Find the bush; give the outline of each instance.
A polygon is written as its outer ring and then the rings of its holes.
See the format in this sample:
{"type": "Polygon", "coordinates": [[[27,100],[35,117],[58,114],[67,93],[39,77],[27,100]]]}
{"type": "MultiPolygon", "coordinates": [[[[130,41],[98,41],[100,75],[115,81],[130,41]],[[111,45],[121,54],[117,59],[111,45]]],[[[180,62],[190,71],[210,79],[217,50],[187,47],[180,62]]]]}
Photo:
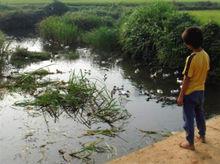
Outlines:
{"type": "Polygon", "coordinates": [[[30,6],[29,5],[28,10],[21,10],[10,12],[7,14],[0,17],[0,29],[4,31],[12,31],[23,30],[34,29],[36,26],[36,24],[46,17],[54,15],[61,15],[68,11],[68,9],[64,3],[58,2],[57,1],[55,2],[50,4],[45,7],[41,10],[30,10],[30,6]]]}
{"type": "Polygon", "coordinates": [[[129,16],[122,21],[120,28],[120,42],[122,46],[124,52],[129,56],[140,59],[145,59],[151,61],[154,59],[159,60],[161,64],[170,66],[171,67],[178,67],[182,58],[185,60],[186,50],[183,46],[181,39],[181,34],[186,27],[191,26],[196,22],[188,15],[179,13],[171,4],[164,2],[158,2],[149,5],[149,6],[137,9],[129,16]]]}
{"type": "Polygon", "coordinates": [[[46,40],[52,43],[53,44],[62,45],[70,45],[76,42],[78,33],[77,27],[73,25],[68,23],[61,17],[52,16],[47,18],[41,22],[39,27],[40,31],[40,35],[46,40]]]}
{"type": "Polygon", "coordinates": [[[47,15],[61,15],[68,11],[69,10],[67,6],[63,3],[58,1],[54,1],[54,2],[46,6],[43,10],[46,14],[47,15]]]}
{"type": "Polygon", "coordinates": [[[92,14],[88,12],[74,12],[70,13],[67,13],[65,16],[66,19],[70,22],[75,25],[81,30],[85,31],[89,31],[96,28],[103,26],[113,26],[113,19],[111,17],[105,16],[103,17],[95,15],[94,13],[92,14]]]}
{"type": "Polygon", "coordinates": [[[180,67],[184,65],[186,57],[191,53],[186,47],[183,43],[181,36],[182,32],[187,28],[197,23],[193,20],[191,16],[185,13],[177,13],[175,12],[164,22],[165,30],[163,30],[163,34],[157,37],[155,45],[156,45],[157,57],[160,63],[164,65],[172,68],[173,67],[180,67]]]}
{"type": "Polygon", "coordinates": [[[204,44],[203,46],[204,48],[208,53],[210,57],[211,61],[211,73],[210,71],[211,78],[215,83],[216,79],[220,80],[220,27],[218,24],[214,23],[209,23],[205,25],[204,25],[202,29],[203,30],[204,38],[204,44]]]}
{"type": "Polygon", "coordinates": [[[84,38],[84,42],[92,46],[101,50],[109,51],[113,51],[117,49],[118,45],[118,39],[117,30],[112,28],[106,27],[101,27],[85,34],[84,38]]]}
{"type": "Polygon", "coordinates": [[[154,51],[155,48],[154,43],[154,36],[157,35],[159,36],[161,32],[162,26],[162,20],[164,20],[167,16],[168,15],[173,14],[171,13],[172,9],[171,6],[166,3],[160,4],[155,4],[149,6],[136,9],[133,13],[129,16],[126,15],[126,18],[122,21],[119,34],[120,34],[120,42],[122,45],[124,52],[135,57],[143,57],[144,53],[145,55],[149,55],[153,52],[149,52],[150,51],[154,51]],[[145,52],[147,51],[150,53],[145,52]]]}

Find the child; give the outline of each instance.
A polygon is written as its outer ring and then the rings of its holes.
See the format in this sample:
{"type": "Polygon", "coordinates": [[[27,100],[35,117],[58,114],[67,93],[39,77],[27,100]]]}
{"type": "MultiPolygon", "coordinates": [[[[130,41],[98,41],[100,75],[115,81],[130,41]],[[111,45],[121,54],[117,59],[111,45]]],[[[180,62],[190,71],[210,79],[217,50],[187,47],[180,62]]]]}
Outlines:
{"type": "Polygon", "coordinates": [[[181,143],[180,142],[180,147],[191,150],[195,150],[194,143],[194,117],[196,120],[197,127],[199,131],[199,136],[197,137],[201,142],[205,143],[206,126],[205,124],[204,109],[203,110],[204,102],[204,98],[205,82],[207,77],[207,73],[209,69],[209,57],[207,53],[202,49],[203,37],[201,29],[195,27],[191,27],[187,29],[182,33],[182,38],[186,46],[192,51],[192,55],[188,56],[186,62],[185,67],[183,72],[184,78],[181,91],[177,100],[177,104],[180,106],[183,105],[183,110],[184,128],[186,132],[186,141],[181,143]]]}

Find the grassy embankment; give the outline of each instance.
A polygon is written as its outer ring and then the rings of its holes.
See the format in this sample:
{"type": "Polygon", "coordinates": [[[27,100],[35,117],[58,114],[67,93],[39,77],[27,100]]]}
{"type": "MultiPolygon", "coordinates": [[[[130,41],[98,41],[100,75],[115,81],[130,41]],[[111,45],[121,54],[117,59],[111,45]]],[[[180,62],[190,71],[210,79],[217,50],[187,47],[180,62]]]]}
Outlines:
{"type": "Polygon", "coordinates": [[[190,15],[194,16],[200,21],[204,24],[210,22],[210,21],[214,21],[218,23],[219,25],[220,23],[220,10],[197,10],[199,11],[193,10],[195,11],[188,11],[190,15]]]}
{"type": "MultiPolygon", "coordinates": [[[[155,2],[155,0],[59,0],[62,2],[72,4],[110,4],[114,3],[133,4],[146,3],[151,2],[155,2]]],[[[1,0],[1,3],[6,4],[38,4],[47,3],[51,3],[54,1],[52,0],[1,0]]],[[[175,2],[207,2],[207,0],[175,0],[175,2]]],[[[219,0],[208,0],[211,2],[219,2],[219,0]]],[[[163,1],[171,2],[174,0],[164,0],[163,1]]]]}

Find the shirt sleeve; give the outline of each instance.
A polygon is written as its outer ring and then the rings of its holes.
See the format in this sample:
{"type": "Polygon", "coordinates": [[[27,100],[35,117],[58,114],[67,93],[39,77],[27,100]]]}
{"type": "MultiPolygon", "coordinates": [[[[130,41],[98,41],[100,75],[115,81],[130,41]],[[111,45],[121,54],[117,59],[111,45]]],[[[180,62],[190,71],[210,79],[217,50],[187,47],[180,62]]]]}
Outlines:
{"type": "Polygon", "coordinates": [[[191,55],[187,57],[185,66],[183,71],[182,74],[190,78],[193,76],[194,69],[193,66],[193,60],[194,54],[191,55]]]}

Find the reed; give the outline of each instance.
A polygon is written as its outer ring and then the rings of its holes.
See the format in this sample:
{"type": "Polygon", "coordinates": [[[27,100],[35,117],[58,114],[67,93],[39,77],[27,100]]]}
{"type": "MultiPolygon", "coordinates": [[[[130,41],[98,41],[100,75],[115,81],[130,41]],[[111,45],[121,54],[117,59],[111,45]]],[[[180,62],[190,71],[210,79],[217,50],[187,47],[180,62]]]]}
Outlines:
{"type": "Polygon", "coordinates": [[[75,25],[68,23],[65,19],[61,18],[63,17],[51,16],[42,21],[39,26],[40,34],[42,37],[44,39],[52,44],[57,45],[62,47],[62,45],[72,45],[77,41],[78,31],[77,27],[75,25]]]}

